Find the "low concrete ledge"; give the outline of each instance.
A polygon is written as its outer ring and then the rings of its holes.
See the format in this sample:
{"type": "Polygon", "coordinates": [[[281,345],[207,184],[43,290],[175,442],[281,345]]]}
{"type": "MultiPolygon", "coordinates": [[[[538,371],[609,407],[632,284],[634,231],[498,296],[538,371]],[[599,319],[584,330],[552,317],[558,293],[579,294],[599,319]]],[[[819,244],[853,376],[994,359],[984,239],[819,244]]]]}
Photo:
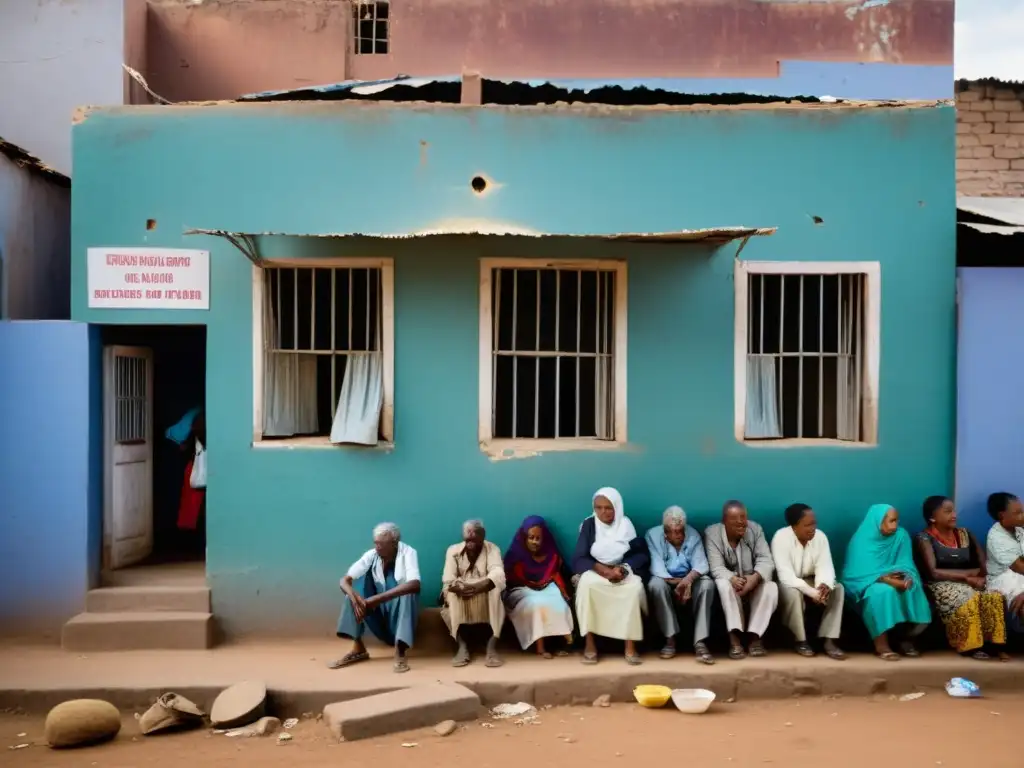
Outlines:
{"type": "Polygon", "coordinates": [[[323,719],[333,735],[341,740],[350,741],[420,728],[446,720],[463,721],[476,719],[480,713],[481,703],[478,695],[462,685],[447,683],[439,683],[432,685],[418,686],[350,701],[329,704],[323,710],[323,719]]]}

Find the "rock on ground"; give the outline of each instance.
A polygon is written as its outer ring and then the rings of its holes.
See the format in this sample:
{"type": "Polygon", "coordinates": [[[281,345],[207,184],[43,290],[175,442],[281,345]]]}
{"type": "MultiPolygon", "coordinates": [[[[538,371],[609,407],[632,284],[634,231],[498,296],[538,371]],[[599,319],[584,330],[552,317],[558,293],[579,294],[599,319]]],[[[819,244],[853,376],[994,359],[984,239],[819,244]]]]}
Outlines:
{"type": "Polygon", "coordinates": [[[114,738],[121,729],[121,717],[116,707],[106,701],[91,699],[78,699],[61,703],[52,709],[47,716],[44,727],[44,732],[47,743],[53,748],[66,748],[93,744],[114,738]]]}
{"type": "Polygon", "coordinates": [[[235,728],[253,723],[264,715],[267,695],[266,686],[263,682],[249,681],[231,686],[219,694],[211,707],[210,716],[211,724],[216,728],[235,728]]]}

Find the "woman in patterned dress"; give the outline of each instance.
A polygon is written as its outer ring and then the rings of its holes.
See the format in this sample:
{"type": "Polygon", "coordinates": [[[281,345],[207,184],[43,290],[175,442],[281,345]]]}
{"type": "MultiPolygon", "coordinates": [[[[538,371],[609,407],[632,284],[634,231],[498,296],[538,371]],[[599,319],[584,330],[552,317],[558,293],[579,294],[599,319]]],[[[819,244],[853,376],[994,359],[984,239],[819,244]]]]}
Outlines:
{"type": "Polygon", "coordinates": [[[945,496],[931,496],[923,503],[923,513],[927,526],[915,539],[915,552],[918,568],[933,603],[943,623],[949,644],[958,652],[979,660],[991,659],[986,646],[1003,659],[1008,658],[1002,649],[1006,641],[1006,632],[1003,599],[1000,593],[986,589],[986,555],[979,543],[967,529],[957,527],[957,515],[953,502],[945,496]]]}

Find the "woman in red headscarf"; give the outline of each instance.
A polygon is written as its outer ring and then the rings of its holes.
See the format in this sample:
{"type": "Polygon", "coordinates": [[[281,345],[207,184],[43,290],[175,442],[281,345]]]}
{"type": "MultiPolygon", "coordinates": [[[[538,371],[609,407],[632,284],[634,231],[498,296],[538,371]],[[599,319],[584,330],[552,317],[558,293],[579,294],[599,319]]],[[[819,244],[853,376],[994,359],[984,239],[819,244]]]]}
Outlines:
{"type": "Polygon", "coordinates": [[[507,586],[504,598],[507,613],[523,649],[535,646],[538,655],[550,659],[552,654],[544,643],[546,639],[561,637],[571,644],[574,623],[567,584],[564,574],[564,562],[558,551],[555,541],[542,517],[530,516],[525,519],[517,531],[504,559],[507,586]]]}

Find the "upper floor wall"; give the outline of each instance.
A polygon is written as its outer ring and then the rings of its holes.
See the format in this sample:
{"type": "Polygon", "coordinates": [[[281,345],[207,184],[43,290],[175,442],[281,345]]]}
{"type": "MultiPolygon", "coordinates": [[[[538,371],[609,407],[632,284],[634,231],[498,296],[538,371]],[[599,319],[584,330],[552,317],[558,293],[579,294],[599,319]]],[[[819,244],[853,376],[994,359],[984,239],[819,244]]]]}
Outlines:
{"type": "Polygon", "coordinates": [[[957,152],[956,169],[958,194],[968,196],[1024,197],[1024,84],[974,81],[958,83],[956,96],[957,112],[957,152]]]}
{"type": "MultiPolygon", "coordinates": [[[[187,0],[149,0],[146,75],[153,90],[172,101],[230,99],[246,93],[295,88],[350,79],[379,79],[398,75],[445,76],[470,71],[495,79],[777,78],[784,62],[803,61],[941,66],[952,79],[954,0],[663,0],[645,3],[634,0],[523,0],[466,3],[452,0],[395,0],[391,2],[331,0],[236,0],[216,3],[187,0]]],[[[908,93],[901,98],[938,98],[948,94],[908,93]]],[[[862,93],[857,98],[882,98],[881,94],[862,93]]],[[[828,81],[816,85],[830,94],[828,81]]]]}
{"type": "Polygon", "coordinates": [[[128,103],[129,96],[122,62],[139,69],[144,55],[146,12],[145,0],[11,0],[0,5],[0,136],[25,149],[62,174],[71,176],[71,123],[76,108],[87,105],[104,106],[128,103]]]}

